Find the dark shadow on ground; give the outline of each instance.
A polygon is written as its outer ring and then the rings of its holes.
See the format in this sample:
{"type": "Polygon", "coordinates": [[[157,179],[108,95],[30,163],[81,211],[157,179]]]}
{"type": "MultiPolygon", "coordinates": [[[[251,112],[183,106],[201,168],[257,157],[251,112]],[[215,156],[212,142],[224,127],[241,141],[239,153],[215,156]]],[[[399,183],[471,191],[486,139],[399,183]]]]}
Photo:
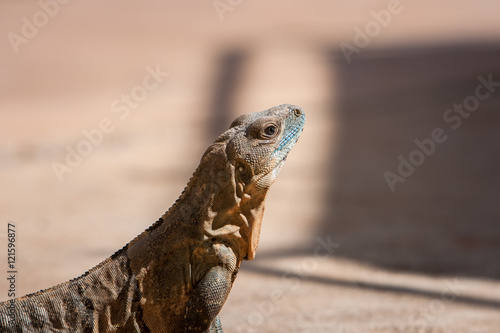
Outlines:
{"type": "Polygon", "coordinates": [[[331,235],[340,245],[337,255],[388,268],[429,273],[492,278],[500,278],[500,45],[463,45],[446,47],[362,50],[360,54],[355,54],[349,64],[338,49],[327,53],[328,63],[332,70],[332,85],[339,87],[337,104],[331,106],[332,120],[339,122],[339,132],[336,136],[338,151],[331,161],[333,175],[329,181],[320,236],[331,235]],[[407,167],[396,181],[400,155],[408,161],[412,155],[415,166],[413,171],[407,167]],[[446,136],[446,141],[439,143],[428,143],[435,129],[442,132],[440,139],[446,136]],[[463,116],[446,110],[465,102],[463,116]],[[426,142],[427,153],[419,153],[416,139],[426,142]],[[392,172],[393,192],[386,179],[388,170],[392,172]],[[479,88],[485,81],[495,81],[486,87],[479,88]]]}
{"type": "MultiPolygon", "coordinates": [[[[245,265],[245,270],[264,275],[276,277],[288,281],[293,281],[295,280],[332,286],[336,286],[360,290],[375,291],[379,291],[396,294],[411,295],[436,300],[434,299],[452,300],[453,302],[481,307],[492,308],[500,308],[500,301],[478,297],[459,295],[457,291],[451,291],[451,289],[445,289],[439,292],[424,289],[380,283],[369,282],[353,281],[329,277],[310,275],[304,275],[296,274],[276,268],[268,267],[264,267],[256,264],[245,265]]],[[[453,282],[449,282],[451,287],[453,282]]]]}

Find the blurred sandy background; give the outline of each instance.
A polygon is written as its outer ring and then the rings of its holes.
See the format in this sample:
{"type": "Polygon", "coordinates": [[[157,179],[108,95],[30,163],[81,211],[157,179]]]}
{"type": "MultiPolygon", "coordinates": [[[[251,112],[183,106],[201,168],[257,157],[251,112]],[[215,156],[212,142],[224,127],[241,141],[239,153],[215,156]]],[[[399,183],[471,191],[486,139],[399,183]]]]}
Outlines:
{"type": "MultiPolygon", "coordinates": [[[[208,144],[238,115],[289,102],[304,107],[308,118],[305,131],[270,194],[257,259],[245,262],[221,315],[226,332],[497,332],[500,328],[500,210],[499,205],[500,87],[480,88],[489,95],[473,105],[480,77],[500,83],[500,6],[492,1],[232,1],[60,1],[47,1],[2,1],[0,7],[0,265],[6,273],[7,223],[15,223],[17,238],[17,295],[23,295],[78,276],[116,251],[155,221],[178,197],[208,144]],[[407,159],[417,147],[413,140],[427,140],[435,128],[442,128],[447,138],[392,192],[383,174],[388,171],[397,173],[400,155],[407,159]],[[443,117],[448,109],[466,102],[474,108],[455,130],[443,117]],[[80,147],[88,152],[70,172],[56,173],[53,162],[65,164],[68,151],[80,147]],[[85,147],[86,133],[95,133],[104,120],[108,132],[94,136],[97,144],[85,147]],[[345,57],[346,47],[356,51],[345,57]],[[122,99],[127,95],[134,96],[128,103],[122,99]]],[[[0,300],[8,300],[6,277],[0,276],[0,300]]]]}

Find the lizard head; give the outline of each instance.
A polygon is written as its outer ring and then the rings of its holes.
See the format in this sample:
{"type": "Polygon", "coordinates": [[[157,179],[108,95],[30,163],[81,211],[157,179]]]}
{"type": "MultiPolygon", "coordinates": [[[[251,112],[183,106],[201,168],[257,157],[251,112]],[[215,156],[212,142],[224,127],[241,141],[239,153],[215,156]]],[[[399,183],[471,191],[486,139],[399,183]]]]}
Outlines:
{"type": "Polygon", "coordinates": [[[286,159],[289,152],[297,141],[303,129],[305,121],[305,115],[301,107],[285,104],[261,112],[244,115],[237,118],[231,125],[230,129],[232,136],[228,142],[226,148],[227,157],[234,166],[236,182],[244,192],[254,191],[266,192],[276,179],[286,159]]]}

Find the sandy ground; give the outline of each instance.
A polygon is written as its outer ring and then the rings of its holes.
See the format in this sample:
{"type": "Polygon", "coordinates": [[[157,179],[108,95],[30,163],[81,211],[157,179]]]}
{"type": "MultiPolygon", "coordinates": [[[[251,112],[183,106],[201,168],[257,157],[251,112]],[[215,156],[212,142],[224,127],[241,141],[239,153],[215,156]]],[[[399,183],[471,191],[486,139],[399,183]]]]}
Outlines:
{"type": "MultiPolygon", "coordinates": [[[[0,102],[0,245],[6,249],[8,223],[16,225],[16,293],[20,295],[42,289],[78,276],[116,251],[156,220],[178,197],[208,144],[238,115],[285,103],[299,104],[307,111],[307,127],[270,194],[257,259],[244,263],[221,315],[226,332],[497,332],[500,328],[500,264],[499,154],[500,60],[500,8],[489,1],[396,2],[374,1],[272,1],[234,2],[218,14],[213,1],[186,4],[175,1],[120,2],[74,1],[43,9],[40,2],[1,2],[0,10],[0,102]],[[386,180],[388,170],[396,176],[401,158],[418,163],[391,186],[386,180]],[[77,149],[86,152],[80,158],[67,156],[77,149]],[[67,165],[69,157],[72,166],[63,172],[54,165],[67,165]],[[437,129],[438,142],[428,143],[437,129]],[[346,58],[345,47],[355,50],[346,58]],[[453,112],[454,105],[463,109],[462,113],[453,112]],[[138,97],[126,102],[126,95],[138,97]]],[[[8,299],[8,283],[0,278],[0,300],[8,299]]],[[[7,252],[1,250],[0,266],[7,276],[7,252]]]]}

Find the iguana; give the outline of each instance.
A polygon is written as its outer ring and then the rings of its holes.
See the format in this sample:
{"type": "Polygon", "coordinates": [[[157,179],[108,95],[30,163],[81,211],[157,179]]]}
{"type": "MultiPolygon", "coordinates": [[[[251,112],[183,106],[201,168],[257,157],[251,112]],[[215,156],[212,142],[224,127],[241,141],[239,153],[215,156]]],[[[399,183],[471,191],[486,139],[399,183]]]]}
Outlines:
{"type": "Polygon", "coordinates": [[[227,298],[242,261],[254,259],[259,239],[266,195],[281,169],[288,154],[298,139],[304,127],[305,115],[301,107],[285,104],[261,112],[239,116],[231,125],[205,152],[198,167],[179,198],[159,220],[120,250],[78,278],[39,292],[1,303],[0,308],[0,332],[223,332],[218,314],[227,298]]]}

